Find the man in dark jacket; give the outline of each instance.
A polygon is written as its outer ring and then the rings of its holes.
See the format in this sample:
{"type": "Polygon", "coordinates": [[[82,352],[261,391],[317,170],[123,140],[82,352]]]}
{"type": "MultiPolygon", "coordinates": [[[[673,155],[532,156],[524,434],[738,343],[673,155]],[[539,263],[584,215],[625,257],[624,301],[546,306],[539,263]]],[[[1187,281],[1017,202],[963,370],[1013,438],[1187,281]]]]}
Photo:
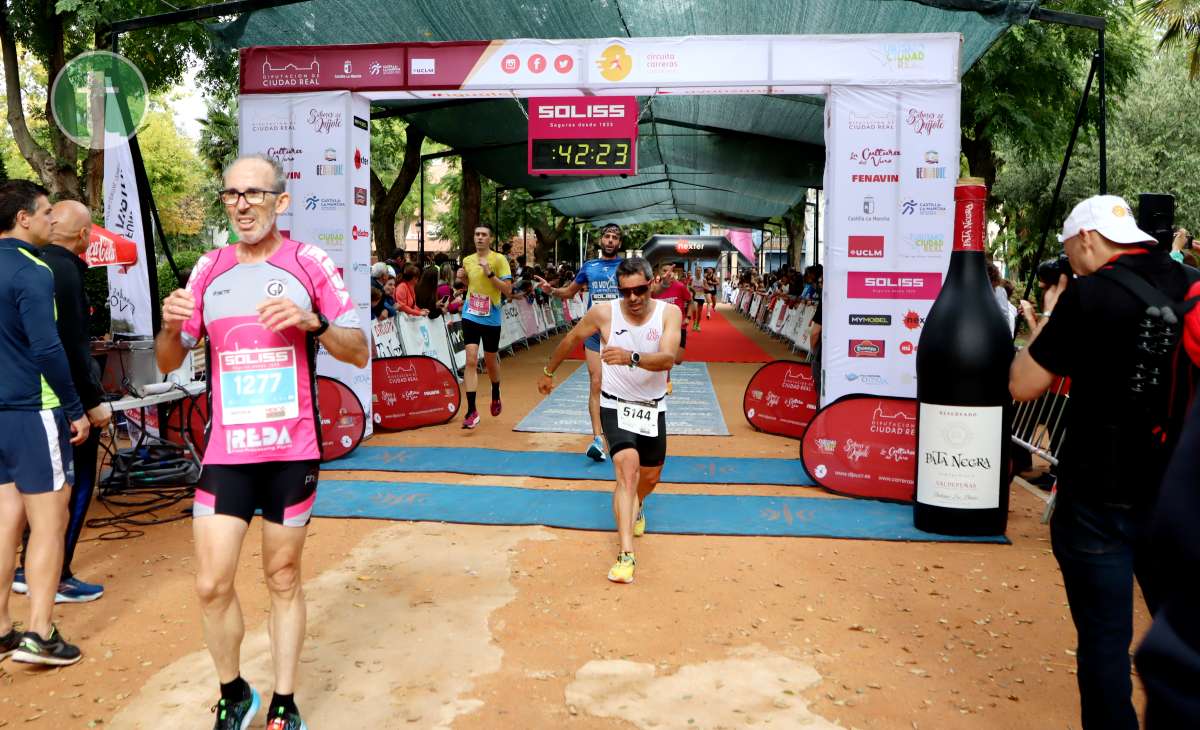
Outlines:
{"type": "MultiPolygon", "coordinates": [[[[111,408],[102,399],[99,367],[90,353],[90,303],[84,289],[83,277],[88,268],[82,258],[90,239],[91,217],[87,207],[78,201],[66,200],[53,205],[54,224],[49,243],[41,249],[43,260],[53,272],[58,333],[67,357],[73,383],[92,427],[91,434],[86,441],[73,447],[76,480],[71,494],[61,579],[56,595],[56,603],[73,603],[93,601],[102,596],[104,587],[77,579],[70,570],[73,556],[94,491],[99,438],[111,418],[111,408]]],[[[14,590],[23,594],[26,589],[23,565],[14,578],[14,590]]]]}

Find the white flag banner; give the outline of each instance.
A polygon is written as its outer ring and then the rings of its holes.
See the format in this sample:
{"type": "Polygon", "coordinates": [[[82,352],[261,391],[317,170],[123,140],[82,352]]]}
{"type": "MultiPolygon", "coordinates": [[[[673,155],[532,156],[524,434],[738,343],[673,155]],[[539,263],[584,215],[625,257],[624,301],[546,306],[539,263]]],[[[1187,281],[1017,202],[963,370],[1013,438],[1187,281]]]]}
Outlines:
{"type": "Polygon", "coordinates": [[[137,243],[138,254],[136,263],[130,266],[113,266],[108,268],[109,296],[108,302],[111,316],[111,330],[114,334],[153,337],[152,307],[158,306],[157,297],[150,290],[148,266],[155,265],[155,257],[146,255],[145,237],[140,210],[140,197],[135,178],[132,156],[128,140],[110,145],[104,152],[104,227],[137,243]]]}

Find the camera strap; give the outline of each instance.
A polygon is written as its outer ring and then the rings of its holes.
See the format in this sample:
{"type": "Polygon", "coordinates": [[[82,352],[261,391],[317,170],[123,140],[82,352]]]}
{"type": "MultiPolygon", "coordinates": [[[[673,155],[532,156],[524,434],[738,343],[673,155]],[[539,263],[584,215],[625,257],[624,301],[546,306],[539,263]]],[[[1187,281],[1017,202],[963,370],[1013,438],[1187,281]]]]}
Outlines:
{"type": "MultiPolygon", "coordinates": [[[[1200,296],[1180,301],[1173,300],[1141,276],[1121,265],[1117,262],[1103,267],[1095,272],[1095,275],[1101,276],[1120,285],[1149,307],[1172,310],[1179,322],[1200,300],[1200,296]]],[[[1190,286],[1200,280],[1200,271],[1182,264],[1190,286]]]]}

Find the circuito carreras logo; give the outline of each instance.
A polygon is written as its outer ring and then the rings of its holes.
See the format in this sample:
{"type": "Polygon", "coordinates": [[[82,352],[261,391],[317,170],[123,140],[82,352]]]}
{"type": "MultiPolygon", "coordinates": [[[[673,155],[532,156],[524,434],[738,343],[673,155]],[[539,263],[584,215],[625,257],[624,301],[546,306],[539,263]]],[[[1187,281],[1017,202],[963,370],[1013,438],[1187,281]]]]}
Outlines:
{"type": "Polygon", "coordinates": [[[596,62],[602,77],[609,81],[620,81],[626,78],[632,70],[633,60],[626,50],[619,44],[612,44],[606,48],[596,62]]]}

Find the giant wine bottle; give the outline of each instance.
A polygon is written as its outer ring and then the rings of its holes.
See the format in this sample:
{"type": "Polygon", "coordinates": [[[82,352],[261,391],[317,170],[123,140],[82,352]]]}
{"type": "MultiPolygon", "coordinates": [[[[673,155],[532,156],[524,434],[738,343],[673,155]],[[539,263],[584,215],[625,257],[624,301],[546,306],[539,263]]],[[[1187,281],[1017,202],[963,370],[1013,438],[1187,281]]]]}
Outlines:
{"type": "Polygon", "coordinates": [[[1008,389],[1009,368],[1013,357],[1012,335],[999,308],[987,274],[984,247],[986,188],[981,179],[964,177],[955,187],[955,220],[953,249],[945,282],[926,319],[917,352],[918,442],[914,525],[923,531],[955,535],[996,535],[1005,533],[1009,501],[1007,458],[1010,446],[1011,399],[1008,389]]]}

